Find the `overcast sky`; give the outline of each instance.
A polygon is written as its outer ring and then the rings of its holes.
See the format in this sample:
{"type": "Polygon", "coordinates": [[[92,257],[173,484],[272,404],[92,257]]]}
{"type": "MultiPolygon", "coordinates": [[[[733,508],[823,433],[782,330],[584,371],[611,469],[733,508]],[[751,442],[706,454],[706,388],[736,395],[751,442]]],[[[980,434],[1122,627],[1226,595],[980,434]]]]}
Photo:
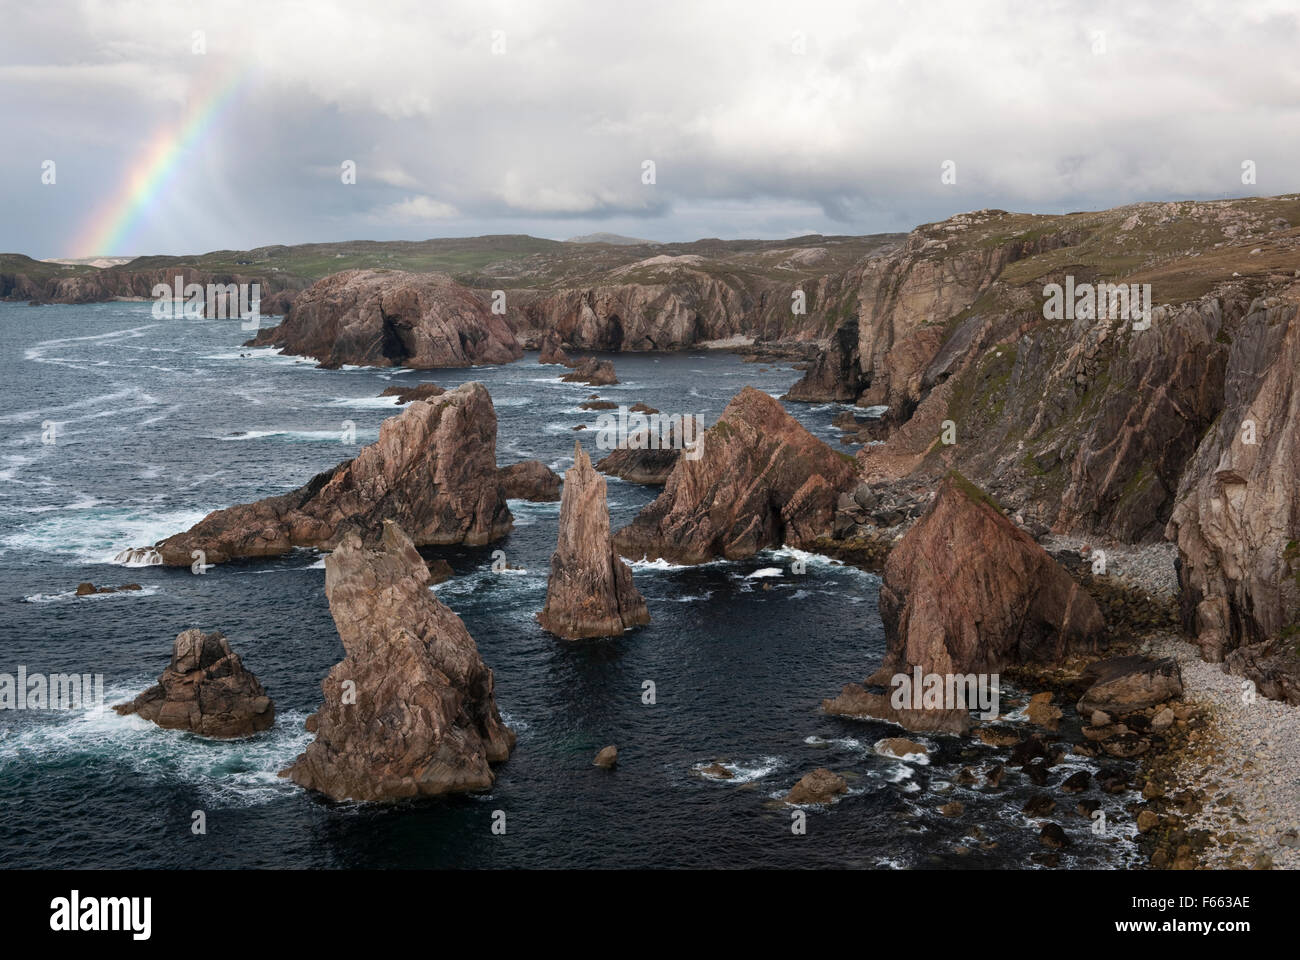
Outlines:
{"type": "Polygon", "coordinates": [[[1199,3],[889,0],[766,2],[521,0],[515,3],[370,0],[291,2],[0,2],[0,249],[42,257],[82,255],[77,241],[124,191],[151,142],[170,140],[206,102],[204,91],[230,83],[234,92],[151,189],[136,227],[108,255],[197,252],[277,243],[521,233],[556,238],[607,230],[657,240],[894,232],[981,206],[1040,212],[1098,208],[1141,200],[1300,192],[1300,28],[1295,0],[1199,3]],[[341,163],[356,162],[356,184],[342,184],[341,163]],[[1257,184],[1242,184],[1244,160],[1255,161],[1257,184]],[[41,183],[45,160],[56,161],[56,183],[41,183]],[[941,183],[944,161],[955,163],[956,183],[941,183]],[[655,162],[655,184],[642,183],[646,160],[655,162]],[[202,31],[206,53],[194,53],[195,31],[202,31]]]}

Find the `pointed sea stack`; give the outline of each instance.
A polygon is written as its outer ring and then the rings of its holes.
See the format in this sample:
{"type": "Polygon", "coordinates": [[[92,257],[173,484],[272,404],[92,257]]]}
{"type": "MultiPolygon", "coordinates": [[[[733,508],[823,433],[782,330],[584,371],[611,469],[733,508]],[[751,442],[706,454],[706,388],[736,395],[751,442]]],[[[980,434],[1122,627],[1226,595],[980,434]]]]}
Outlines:
{"type": "Polygon", "coordinates": [[[887,684],[890,676],[920,667],[925,674],[991,673],[1016,664],[1055,664],[1072,654],[1097,653],[1105,625],[1099,609],[1087,592],[1026,533],[1014,525],[984,492],[953,470],[942,481],[933,503],[889,555],[880,592],[880,608],[886,635],[886,655],[875,681],[887,684]]]}
{"type": "Polygon", "coordinates": [[[326,596],[347,655],[322,681],[325,703],[305,724],[317,739],[280,775],[337,800],[376,801],[489,789],[496,778],[490,766],[508,759],[516,736],[502,721],[495,702],[493,673],[483,662],[461,619],[428,591],[429,571],[409,538],[395,523],[386,520],[379,549],[367,549],[356,534],[347,535],[326,561],[326,596]]]}
{"type": "Polygon", "coordinates": [[[696,564],[719,558],[744,559],[769,546],[806,546],[831,531],[837,497],[855,486],[855,473],[849,462],[811,434],[772,396],[747,386],[732,399],[715,425],[696,441],[703,448],[678,458],[662,494],[614,537],[621,556],[696,564]]]}
{"type": "Polygon", "coordinates": [[[606,502],[606,481],[594,468],[580,444],[575,444],[575,465],[565,473],[557,547],[552,557],[546,604],[537,617],[544,629],[559,636],[571,639],[615,636],[630,628],[650,622],[645,601],[634,586],[630,569],[614,552],[606,502]]]}

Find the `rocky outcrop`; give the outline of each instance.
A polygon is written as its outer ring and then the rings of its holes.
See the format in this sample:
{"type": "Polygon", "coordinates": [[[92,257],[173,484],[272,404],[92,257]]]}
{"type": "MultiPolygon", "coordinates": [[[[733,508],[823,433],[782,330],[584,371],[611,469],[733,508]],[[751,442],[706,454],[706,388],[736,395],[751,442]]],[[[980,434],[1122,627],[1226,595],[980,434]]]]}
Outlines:
{"type": "Polygon", "coordinates": [[[536,617],[545,630],[564,638],[577,639],[620,635],[626,630],[650,622],[645,602],[634,586],[630,569],[614,552],[610,535],[605,478],[595,471],[586,452],[575,443],[574,465],[565,475],[556,552],[552,555],[545,608],[536,617]]]}
{"type": "Polygon", "coordinates": [[[315,357],[327,368],[346,364],[423,369],[512,362],[523,354],[509,326],[471,291],[441,274],[416,274],[384,270],[349,270],[323,278],[298,295],[281,325],[260,332],[248,345],[273,345],[293,354],[315,357]]]}
{"type": "Polygon", "coordinates": [[[536,459],[520,462],[501,468],[498,474],[504,496],[509,499],[522,499],[535,502],[553,502],[561,499],[560,493],[561,479],[556,473],[536,459]]]}
{"type": "Polygon", "coordinates": [[[1139,656],[1124,656],[1097,662],[1089,666],[1081,680],[1089,686],[1075,706],[1080,716],[1089,717],[1097,710],[1114,717],[1134,713],[1182,696],[1183,686],[1180,669],[1176,661],[1170,658],[1155,660],[1139,656]]]}
{"type": "Polygon", "coordinates": [[[540,345],[540,353],[538,361],[541,364],[556,364],[568,367],[573,366],[573,362],[563,350],[560,336],[556,331],[550,330],[544,336],[540,345]]]}
{"type": "Polygon", "coordinates": [[[1300,630],[1300,484],[1296,477],[1300,459],[1300,285],[1295,285],[1286,296],[1254,301],[1227,352],[1222,415],[1201,440],[1183,478],[1166,533],[1179,547],[1184,627],[1196,637],[1205,658],[1218,663],[1238,647],[1257,645],[1300,630]]]}
{"type": "Polygon", "coordinates": [[[1069,654],[1094,652],[1106,625],[1094,601],[1039,545],[1011,522],[985,494],[953,472],[944,479],[929,510],[912,527],[888,558],[880,591],[880,608],[888,644],[882,668],[872,678],[879,683],[919,666],[924,674],[947,675],[996,672],[1015,664],[1060,662],[1069,654]]]}
{"type": "Polygon", "coordinates": [[[429,401],[414,401],[399,415],[383,422],[377,442],[363,448],[357,457],[323,473],[291,493],[214,511],[188,531],[160,541],[154,548],[165,565],[191,566],[194,551],[203,551],[202,563],[217,564],[237,558],[281,555],[296,547],[331,548],[350,530],[373,542],[381,533],[384,519],[400,523],[418,545],[456,544],[483,545],[508,533],[513,523],[495,461],[496,419],[489,394],[481,383],[470,382],[429,401]]]}
{"type": "Polygon", "coordinates": [[[910,731],[924,733],[966,734],[972,727],[969,710],[961,709],[895,707],[892,689],[881,692],[869,690],[859,683],[846,683],[837,697],[823,700],[821,705],[823,712],[834,716],[875,719],[895,723],[910,731]]]}
{"type": "Polygon", "coordinates": [[[825,768],[818,768],[800,779],[788,793],[785,798],[786,804],[797,805],[826,804],[833,802],[836,797],[847,792],[848,788],[847,781],[842,777],[825,768]]]}
{"type": "Polygon", "coordinates": [[[584,383],[594,386],[612,385],[618,383],[614,366],[610,360],[599,360],[594,357],[587,357],[575,363],[569,364],[573,368],[573,372],[565,375],[561,379],[565,382],[575,382],[584,383]]]}
{"type": "Polygon", "coordinates": [[[119,587],[97,586],[89,582],[81,582],[74,591],[76,597],[82,597],[115,593],[124,591],[128,592],[141,591],[142,587],[138,584],[134,583],[125,584],[119,587]]]}
{"type": "Polygon", "coordinates": [[[188,629],[175,638],[171,661],[156,684],[128,703],[116,705],[114,710],[121,715],[137,714],[163,728],[181,730],[212,738],[233,738],[246,737],[272,727],[275,714],[274,705],[255,676],[246,669],[221,632],[204,633],[198,629],[188,629]]]}
{"type": "Polygon", "coordinates": [[[681,449],[668,448],[652,449],[647,447],[643,449],[624,447],[616,448],[596,463],[596,468],[600,471],[633,483],[661,486],[667,482],[681,455],[681,449]]]}
{"type": "Polygon", "coordinates": [[[410,538],[394,523],[386,522],[378,549],[368,549],[355,534],[348,534],[326,560],[326,596],[346,654],[323,681],[324,705],[305,724],[317,737],[281,776],[336,800],[377,801],[490,789],[495,779],[492,765],[506,761],[515,744],[515,735],[502,721],[494,698],[494,679],[462,621],[427,589],[430,574],[410,538]]]}
{"type": "Polygon", "coordinates": [[[394,396],[398,405],[404,405],[415,400],[429,400],[441,396],[446,392],[445,388],[433,383],[422,383],[414,386],[404,385],[396,385],[390,386],[381,391],[380,397],[394,396]]]}
{"type": "Polygon", "coordinates": [[[614,537],[621,556],[659,558],[684,563],[701,563],[719,556],[739,560],[770,546],[811,544],[817,537],[829,534],[838,494],[854,486],[854,474],[848,462],[811,434],[769,395],[747,386],[730,402],[717,423],[703,434],[699,459],[679,458],[662,494],[614,537]]]}
{"type": "Polygon", "coordinates": [[[829,345],[808,368],[801,378],[782,399],[798,402],[854,402],[865,386],[859,362],[859,325],[856,317],[836,328],[829,345]]]}

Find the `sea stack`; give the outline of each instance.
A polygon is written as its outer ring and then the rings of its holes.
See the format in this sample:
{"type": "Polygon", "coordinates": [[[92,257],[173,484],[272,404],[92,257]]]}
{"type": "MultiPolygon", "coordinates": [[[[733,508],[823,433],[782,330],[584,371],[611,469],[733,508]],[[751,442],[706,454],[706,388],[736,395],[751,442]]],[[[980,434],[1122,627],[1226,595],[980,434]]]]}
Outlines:
{"type": "Polygon", "coordinates": [[[856,478],[851,464],[810,433],[772,396],[747,386],[732,399],[715,425],[695,441],[701,446],[678,457],[662,494],[614,537],[622,556],[695,564],[721,557],[732,560],[748,558],[764,548],[785,545],[804,547],[831,531],[838,494],[854,489],[856,478]]]}
{"type": "Polygon", "coordinates": [[[175,638],[171,661],[156,684],[128,703],[115,705],[115,712],[124,715],[136,714],[166,729],[178,729],[213,738],[231,738],[246,737],[271,727],[275,717],[274,705],[255,676],[243,667],[240,657],[232,651],[222,632],[203,633],[200,629],[188,629],[175,638]]]}
{"type": "Polygon", "coordinates": [[[1096,654],[1106,625],[1095,602],[1045,550],[1009,520],[987,494],[954,471],[945,476],[930,507],[889,555],[880,591],[880,607],[888,648],[875,682],[887,683],[890,676],[920,667],[924,674],[991,673],[1020,663],[1056,664],[1071,654],[1096,654]]]}
{"type": "MultiPolygon", "coordinates": [[[[204,564],[218,564],[237,558],[281,555],[296,547],[332,548],[345,533],[357,532],[369,543],[378,542],[385,519],[397,520],[417,545],[485,544],[508,533],[513,523],[495,458],[497,423],[490,395],[482,383],[470,382],[430,399],[410,401],[401,414],[383,421],[377,442],[362,448],[354,458],[322,473],[296,491],[214,511],[189,530],[158,542],[152,552],[167,566],[191,566],[195,551],[201,551],[204,564]]],[[[148,551],[123,551],[118,561],[151,556],[148,551]]]]}
{"type": "Polygon", "coordinates": [[[570,639],[615,636],[632,627],[649,623],[649,614],[644,600],[634,586],[630,569],[613,550],[606,499],[606,481],[595,469],[580,443],[575,443],[574,466],[565,473],[557,547],[552,557],[545,608],[538,615],[539,622],[548,632],[570,639]]]}
{"type": "Polygon", "coordinates": [[[494,679],[462,621],[427,589],[431,575],[409,537],[393,521],[386,521],[378,549],[366,548],[357,534],[348,534],[326,560],[326,596],[347,656],[322,681],[325,703],[305,724],[317,739],[280,775],[337,800],[376,801],[489,789],[496,778],[490,765],[506,761],[515,743],[515,734],[503,723],[494,700],[494,679]]]}

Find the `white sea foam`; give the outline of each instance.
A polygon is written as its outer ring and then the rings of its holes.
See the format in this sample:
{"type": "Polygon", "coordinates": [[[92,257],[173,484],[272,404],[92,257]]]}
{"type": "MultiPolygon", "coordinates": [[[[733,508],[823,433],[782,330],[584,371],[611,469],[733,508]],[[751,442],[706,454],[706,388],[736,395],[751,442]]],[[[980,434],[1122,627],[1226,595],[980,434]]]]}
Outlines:
{"type": "Polygon", "coordinates": [[[718,761],[704,761],[693,765],[692,770],[702,777],[716,782],[732,784],[743,784],[761,780],[788,765],[788,761],[780,757],[767,756],[744,762],[718,761]],[[732,774],[731,778],[724,778],[704,771],[716,763],[732,774]]]}
{"type": "Polygon", "coordinates": [[[397,396],[378,396],[376,397],[337,398],[330,401],[330,405],[359,409],[385,409],[399,406],[397,396]]]}
{"type": "Polygon", "coordinates": [[[104,761],[120,763],[150,780],[194,785],[207,800],[227,805],[256,805],[286,796],[299,789],[277,776],[314,738],[302,728],[306,713],[287,710],[276,717],[274,728],[247,740],[215,741],[178,731],[165,730],[135,715],[122,718],[109,705],[128,700],[155,682],[154,678],[142,677],[134,681],[113,685],[106,691],[104,708],[51,714],[50,719],[22,725],[0,742],[0,779],[7,779],[13,769],[35,763],[83,764],[104,761]]]}
{"type": "MultiPolygon", "coordinates": [[[[233,442],[272,439],[281,439],[288,442],[325,442],[342,443],[342,431],[338,429],[326,430],[292,430],[273,429],[269,430],[251,430],[220,437],[220,440],[233,442]]],[[[356,440],[358,444],[377,439],[379,431],[357,429],[356,440]]]]}
{"type": "Polygon", "coordinates": [[[126,548],[150,544],[194,525],[205,516],[205,512],[188,510],[159,513],[145,512],[146,508],[121,507],[108,509],[96,508],[89,511],[72,511],[41,515],[41,519],[25,525],[0,540],[0,547],[24,553],[47,554],[73,557],[84,563],[112,563],[119,552],[126,548]]]}

